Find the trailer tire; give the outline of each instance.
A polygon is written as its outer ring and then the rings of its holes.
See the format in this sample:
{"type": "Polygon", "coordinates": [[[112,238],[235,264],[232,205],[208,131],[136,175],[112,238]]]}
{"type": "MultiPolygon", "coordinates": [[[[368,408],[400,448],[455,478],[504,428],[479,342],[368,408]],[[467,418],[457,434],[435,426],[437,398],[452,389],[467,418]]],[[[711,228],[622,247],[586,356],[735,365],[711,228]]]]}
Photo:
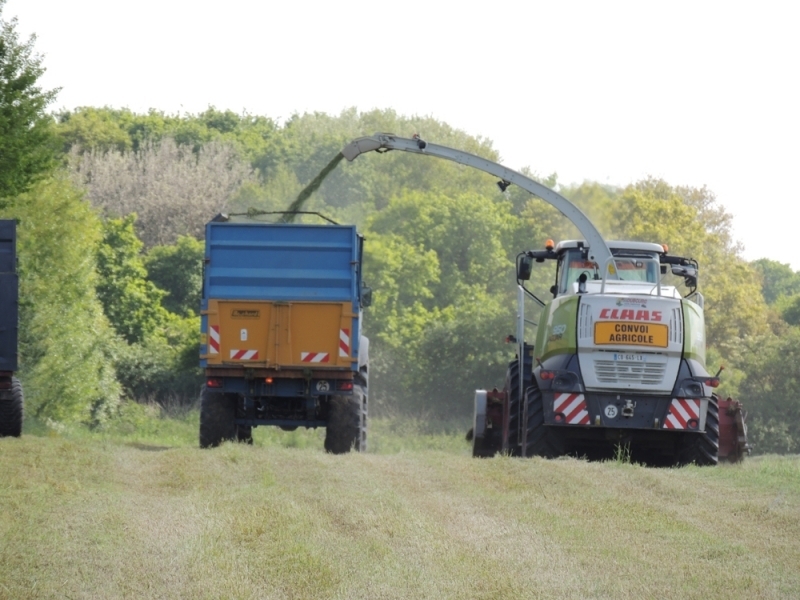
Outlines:
{"type": "Polygon", "coordinates": [[[358,452],[367,452],[368,411],[368,396],[366,387],[355,385],[353,393],[354,395],[354,401],[358,403],[360,407],[359,416],[359,425],[358,436],[355,448],[358,452]]]}
{"type": "Polygon", "coordinates": [[[225,441],[231,441],[237,438],[237,428],[235,424],[236,408],[235,400],[230,396],[220,392],[213,392],[203,385],[200,398],[200,418],[199,441],[201,448],[209,448],[218,446],[225,441]]]}
{"type": "Polygon", "coordinates": [[[0,398],[0,437],[20,437],[22,432],[22,427],[24,416],[24,398],[21,384],[16,377],[11,377],[11,390],[0,398]]]}
{"type": "Polygon", "coordinates": [[[324,445],[326,451],[333,454],[342,454],[350,452],[354,448],[358,449],[360,442],[362,415],[361,400],[354,391],[353,396],[333,396],[330,401],[330,408],[324,445]]]}
{"type": "Polygon", "coordinates": [[[510,362],[507,370],[504,388],[507,393],[508,403],[508,436],[505,442],[505,449],[510,456],[523,456],[520,435],[520,425],[522,417],[523,407],[523,399],[519,387],[519,359],[510,362]]]}
{"type": "Polygon", "coordinates": [[[236,437],[237,441],[241,443],[245,443],[251,445],[253,444],[252,427],[248,426],[238,425],[236,428],[236,437]]]}
{"type": "Polygon", "coordinates": [[[719,398],[714,394],[709,401],[704,433],[687,433],[679,456],[679,463],[683,465],[694,464],[698,466],[714,466],[718,465],[719,445],[719,398]]]}
{"type": "Polygon", "coordinates": [[[540,456],[546,458],[553,458],[563,455],[564,453],[558,434],[549,427],[545,425],[544,414],[543,396],[535,380],[525,391],[523,417],[525,425],[523,432],[522,448],[526,457],[540,456]]]}

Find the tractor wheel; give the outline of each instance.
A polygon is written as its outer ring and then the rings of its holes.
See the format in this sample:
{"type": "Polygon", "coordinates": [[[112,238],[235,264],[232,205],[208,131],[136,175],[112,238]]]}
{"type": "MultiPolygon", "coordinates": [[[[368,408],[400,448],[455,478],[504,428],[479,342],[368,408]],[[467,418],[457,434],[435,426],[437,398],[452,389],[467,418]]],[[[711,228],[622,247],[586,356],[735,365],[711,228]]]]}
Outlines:
{"type": "Polygon", "coordinates": [[[354,391],[353,396],[332,396],[330,403],[330,409],[324,446],[327,452],[335,454],[343,454],[351,451],[354,447],[358,449],[360,444],[361,432],[363,419],[362,415],[363,411],[361,397],[354,391]]]}
{"type": "Polygon", "coordinates": [[[508,395],[508,403],[509,407],[508,420],[508,425],[507,452],[512,456],[522,456],[522,449],[520,443],[520,422],[522,410],[522,399],[519,386],[519,360],[513,360],[508,366],[504,388],[508,395]]]}
{"type": "Polygon", "coordinates": [[[699,466],[714,466],[718,465],[719,443],[719,415],[718,398],[715,394],[709,401],[704,433],[686,433],[683,442],[683,446],[679,454],[679,463],[684,465],[693,463],[699,466]]]}
{"type": "Polygon", "coordinates": [[[17,378],[12,377],[12,384],[10,393],[4,394],[0,401],[0,437],[7,437],[5,436],[17,437],[21,437],[24,412],[24,401],[23,392],[21,384],[17,378]]]}
{"type": "Polygon", "coordinates": [[[522,443],[524,456],[528,457],[539,456],[547,458],[553,458],[563,455],[564,451],[557,432],[546,426],[544,420],[543,396],[535,380],[525,391],[523,417],[525,425],[522,443]]]}
{"type": "Polygon", "coordinates": [[[201,390],[200,425],[199,436],[200,448],[216,447],[225,441],[230,441],[237,438],[237,429],[235,422],[236,405],[234,398],[219,392],[213,392],[205,386],[201,390]]]}

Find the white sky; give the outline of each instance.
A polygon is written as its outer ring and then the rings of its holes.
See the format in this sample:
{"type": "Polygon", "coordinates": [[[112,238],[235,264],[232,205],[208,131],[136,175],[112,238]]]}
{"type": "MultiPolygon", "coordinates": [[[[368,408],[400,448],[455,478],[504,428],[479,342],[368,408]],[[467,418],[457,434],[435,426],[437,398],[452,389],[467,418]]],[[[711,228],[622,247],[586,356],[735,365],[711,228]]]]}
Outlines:
{"type": "Polygon", "coordinates": [[[734,217],[735,237],[745,244],[745,259],[768,257],[800,269],[800,253],[795,242],[800,216],[800,191],[796,180],[800,156],[800,36],[797,32],[800,4],[793,2],[664,2],[468,1],[406,0],[402,2],[351,1],[159,0],[8,0],[2,17],[18,16],[21,35],[37,34],[36,50],[45,56],[44,88],[62,87],[54,108],[85,106],[127,107],[141,113],[152,107],[170,113],[203,111],[208,105],[284,119],[296,112],[319,111],[336,114],[346,107],[393,109],[403,115],[429,115],[467,132],[492,139],[507,167],[529,167],[543,175],[556,171],[563,184],[589,179],[621,186],[651,174],[672,184],[707,185],[734,217]]]}

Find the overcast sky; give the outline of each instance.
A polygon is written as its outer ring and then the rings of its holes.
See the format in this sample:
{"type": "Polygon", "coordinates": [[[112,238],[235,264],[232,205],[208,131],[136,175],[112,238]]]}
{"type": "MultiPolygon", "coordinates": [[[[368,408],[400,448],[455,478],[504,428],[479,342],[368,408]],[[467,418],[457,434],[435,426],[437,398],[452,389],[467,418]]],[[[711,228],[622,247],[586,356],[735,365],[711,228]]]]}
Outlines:
{"type": "Polygon", "coordinates": [[[20,34],[37,33],[36,50],[45,56],[45,88],[62,87],[54,109],[88,106],[126,107],[141,113],[152,107],[170,113],[199,112],[210,106],[282,119],[311,110],[337,114],[346,107],[392,109],[403,115],[429,115],[471,134],[492,139],[507,167],[529,167],[542,175],[557,172],[562,183],[592,180],[621,186],[652,174],[673,184],[706,185],[734,217],[735,237],[745,245],[744,258],[768,257],[800,269],[800,253],[795,242],[800,220],[800,192],[796,181],[800,156],[800,65],[799,4],[792,2],[593,2],[537,1],[448,2],[433,0],[319,2],[315,1],[93,0],[7,0],[3,18],[18,17],[20,34]]]}

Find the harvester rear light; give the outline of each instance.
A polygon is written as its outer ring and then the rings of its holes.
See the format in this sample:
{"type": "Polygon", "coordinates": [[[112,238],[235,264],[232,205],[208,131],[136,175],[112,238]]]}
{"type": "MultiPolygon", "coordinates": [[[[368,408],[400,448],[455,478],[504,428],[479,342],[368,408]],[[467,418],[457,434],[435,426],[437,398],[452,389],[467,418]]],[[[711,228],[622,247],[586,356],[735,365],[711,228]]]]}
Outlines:
{"type": "Polygon", "coordinates": [[[341,381],[337,383],[337,389],[341,391],[352,391],[353,389],[353,382],[351,381],[341,381]]]}
{"type": "Polygon", "coordinates": [[[223,382],[222,378],[208,378],[207,381],[207,387],[212,388],[222,388],[223,386],[223,382]]]}
{"type": "Polygon", "coordinates": [[[711,378],[709,378],[704,381],[705,385],[710,386],[708,387],[716,388],[719,386],[720,382],[719,378],[715,377],[711,378]]]}
{"type": "Polygon", "coordinates": [[[545,370],[541,370],[540,372],[540,376],[542,380],[550,380],[554,379],[556,375],[556,371],[545,370]]]}

